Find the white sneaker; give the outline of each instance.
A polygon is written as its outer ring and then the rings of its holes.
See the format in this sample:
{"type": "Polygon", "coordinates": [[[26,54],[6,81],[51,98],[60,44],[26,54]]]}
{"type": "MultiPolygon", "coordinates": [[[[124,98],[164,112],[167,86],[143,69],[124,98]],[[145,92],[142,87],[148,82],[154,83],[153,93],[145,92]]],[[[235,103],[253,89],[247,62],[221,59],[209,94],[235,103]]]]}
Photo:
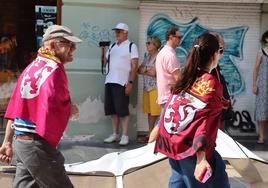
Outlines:
{"type": "Polygon", "coordinates": [[[103,141],[106,143],[111,143],[117,141],[119,141],[119,135],[117,134],[113,134],[111,135],[103,141]]]}
{"type": "Polygon", "coordinates": [[[128,145],[129,141],[129,137],[124,135],[123,134],[119,143],[119,145],[123,145],[121,146],[125,145],[128,145]]]}

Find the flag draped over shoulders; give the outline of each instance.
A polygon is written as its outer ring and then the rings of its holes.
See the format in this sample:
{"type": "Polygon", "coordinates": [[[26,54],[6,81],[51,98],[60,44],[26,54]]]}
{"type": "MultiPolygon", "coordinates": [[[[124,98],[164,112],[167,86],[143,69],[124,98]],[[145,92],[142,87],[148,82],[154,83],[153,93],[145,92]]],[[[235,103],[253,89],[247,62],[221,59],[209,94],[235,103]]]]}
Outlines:
{"type": "Polygon", "coordinates": [[[20,118],[32,122],[36,124],[36,132],[51,144],[51,146],[56,147],[67,125],[70,114],[71,104],[68,87],[68,82],[65,70],[63,64],[55,56],[53,57],[39,52],[37,58],[29,65],[28,65],[19,78],[8,105],[5,117],[9,119],[20,118]]]}
{"type": "Polygon", "coordinates": [[[177,160],[185,158],[193,155],[198,151],[205,151],[209,160],[215,147],[215,143],[217,132],[221,122],[221,113],[223,108],[228,102],[223,101],[222,92],[222,86],[218,80],[212,75],[208,73],[203,73],[196,81],[188,92],[176,94],[172,95],[166,104],[160,121],[159,134],[156,141],[155,149],[155,153],[159,152],[164,154],[168,157],[177,160]]]}

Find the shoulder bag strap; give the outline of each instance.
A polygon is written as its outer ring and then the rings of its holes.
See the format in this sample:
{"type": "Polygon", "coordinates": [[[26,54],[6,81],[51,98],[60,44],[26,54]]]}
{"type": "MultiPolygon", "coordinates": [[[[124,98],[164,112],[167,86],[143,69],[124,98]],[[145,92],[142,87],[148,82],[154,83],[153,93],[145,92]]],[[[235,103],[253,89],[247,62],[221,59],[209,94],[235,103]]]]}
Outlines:
{"type": "Polygon", "coordinates": [[[103,75],[107,75],[109,73],[110,61],[110,54],[111,50],[115,45],[117,43],[113,43],[109,49],[107,63],[108,69],[107,67],[107,72],[104,72],[104,68],[103,64],[101,70],[103,75]]]}

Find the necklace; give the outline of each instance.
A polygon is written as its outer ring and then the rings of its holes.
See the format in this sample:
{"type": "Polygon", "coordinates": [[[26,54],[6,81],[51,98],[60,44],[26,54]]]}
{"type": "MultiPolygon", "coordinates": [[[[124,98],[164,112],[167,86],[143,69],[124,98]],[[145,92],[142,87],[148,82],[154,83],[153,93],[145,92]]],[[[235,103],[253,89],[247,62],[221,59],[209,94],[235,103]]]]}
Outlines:
{"type": "Polygon", "coordinates": [[[43,56],[47,58],[51,59],[60,64],[61,62],[59,58],[55,56],[55,52],[54,52],[47,48],[41,47],[38,51],[39,55],[43,56]]]}

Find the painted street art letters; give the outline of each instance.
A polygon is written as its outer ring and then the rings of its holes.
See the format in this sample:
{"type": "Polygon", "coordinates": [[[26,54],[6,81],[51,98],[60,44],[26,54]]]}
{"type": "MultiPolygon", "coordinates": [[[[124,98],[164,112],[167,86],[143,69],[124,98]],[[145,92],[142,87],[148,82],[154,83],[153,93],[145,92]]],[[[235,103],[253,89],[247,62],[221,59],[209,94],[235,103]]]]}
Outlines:
{"type": "Polygon", "coordinates": [[[103,29],[102,27],[92,23],[88,22],[83,22],[81,25],[81,31],[79,36],[82,40],[86,42],[88,46],[99,46],[99,42],[102,41],[113,41],[114,39],[114,33],[110,28],[108,29],[103,29]]]}

